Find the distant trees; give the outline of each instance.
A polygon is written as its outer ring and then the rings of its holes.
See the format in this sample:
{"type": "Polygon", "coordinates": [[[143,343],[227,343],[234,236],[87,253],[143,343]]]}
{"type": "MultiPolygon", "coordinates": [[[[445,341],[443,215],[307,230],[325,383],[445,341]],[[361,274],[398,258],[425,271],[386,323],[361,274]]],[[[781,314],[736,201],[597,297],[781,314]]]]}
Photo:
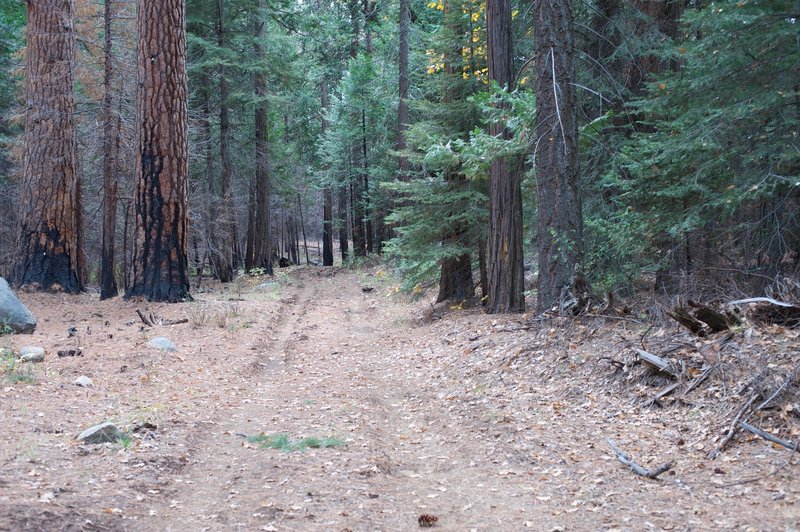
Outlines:
{"type": "Polygon", "coordinates": [[[23,5],[11,0],[0,1],[0,267],[17,283],[79,292],[85,281],[100,283],[101,297],[113,297],[121,280],[127,295],[179,301],[188,295],[188,269],[228,282],[244,271],[270,271],[273,256],[331,266],[338,251],[345,265],[380,252],[403,272],[403,288],[419,293],[438,284],[437,300],[482,302],[488,312],[522,311],[536,298],[537,310],[566,309],[575,290],[632,291],[648,286],[666,292],[726,288],[749,293],[795,286],[782,276],[800,274],[800,220],[798,216],[797,81],[796,9],[784,3],[718,1],[713,7],[661,0],[526,3],[515,0],[357,0],[294,2],[286,0],[188,0],[187,91],[183,69],[183,47],[176,0],[141,0],[142,43],[131,26],[132,0],[93,4],[87,0],[27,2],[29,46],[23,51],[23,5]],[[131,54],[138,45],[140,91],[134,98],[131,54]],[[24,99],[19,92],[22,57],[28,62],[24,99]],[[86,202],[87,232],[81,230],[81,200],[86,202]],[[138,185],[132,194],[128,183],[135,165],[138,185]],[[134,101],[139,111],[135,135],[131,127],[134,101]]]}
{"type": "Polygon", "coordinates": [[[143,296],[146,300],[177,302],[189,298],[188,243],[188,144],[187,87],[185,63],[184,0],[141,0],[138,13],[138,74],[136,138],[135,236],[132,280],[125,297],[143,296]]]}
{"type": "Polygon", "coordinates": [[[80,180],[77,174],[73,84],[74,40],[73,25],[74,5],[72,0],[43,0],[27,3],[27,49],[25,95],[25,130],[19,222],[14,264],[11,278],[12,284],[40,289],[61,289],[73,294],[83,290],[83,263],[81,244],[81,211],[80,180]]]}

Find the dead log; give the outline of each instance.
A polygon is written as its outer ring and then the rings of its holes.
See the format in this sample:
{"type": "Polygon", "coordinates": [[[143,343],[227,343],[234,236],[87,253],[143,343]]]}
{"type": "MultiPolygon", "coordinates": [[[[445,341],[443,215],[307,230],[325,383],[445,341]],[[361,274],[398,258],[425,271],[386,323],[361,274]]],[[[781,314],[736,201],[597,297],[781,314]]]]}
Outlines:
{"type": "Polygon", "coordinates": [[[615,453],[619,462],[627,466],[636,474],[651,479],[655,479],[660,475],[669,470],[673,467],[674,461],[667,462],[653,469],[646,469],[638,464],[628,455],[617,446],[613,440],[608,439],[607,442],[615,453]]]}
{"type": "Polygon", "coordinates": [[[705,305],[689,300],[688,305],[696,310],[692,313],[696,319],[708,325],[712,332],[720,332],[729,329],[731,326],[740,324],[737,317],[737,322],[731,323],[731,318],[724,313],[715,310],[705,305]]]}
{"type": "Polygon", "coordinates": [[[674,377],[678,376],[677,372],[667,360],[663,358],[643,350],[634,348],[641,360],[647,365],[660,372],[666,373],[674,377]]]}
{"type": "Polygon", "coordinates": [[[136,308],[136,312],[145,326],[153,327],[151,326],[175,325],[188,323],[188,319],[170,320],[165,319],[158,316],[152,313],[145,314],[140,310],[136,308]]]}
{"type": "Polygon", "coordinates": [[[672,312],[667,312],[668,315],[687,328],[696,335],[701,337],[706,336],[706,332],[704,324],[693,316],[687,311],[680,307],[675,307],[672,312]]]}

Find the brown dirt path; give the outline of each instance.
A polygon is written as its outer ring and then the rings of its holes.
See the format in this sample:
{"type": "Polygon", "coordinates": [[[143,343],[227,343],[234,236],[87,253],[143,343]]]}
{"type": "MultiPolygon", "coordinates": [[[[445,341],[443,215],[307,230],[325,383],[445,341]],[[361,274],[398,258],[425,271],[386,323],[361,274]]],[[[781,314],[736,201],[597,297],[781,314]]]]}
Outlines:
{"type": "Polygon", "coordinates": [[[134,314],[136,304],[25,295],[35,314],[50,316],[35,339],[50,350],[62,344],[64,322],[96,320],[115,332],[113,339],[93,333],[80,339],[87,352],[107,352],[106,356],[51,360],[38,383],[0,387],[0,530],[414,530],[421,513],[438,516],[437,530],[791,530],[800,528],[800,487],[787,453],[754,438],[736,445],[714,464],[707,461],[710,422],[716,414],[697,409],[644,410],[598,375],[609,373],[597,362],[610,343],[585,326],[530,329],[519,316],[490,317],[472,309],[423,325],[413,317],[419,310],[389,296],[380,275],[301,267],[266,294],[251,285],[199,295],[196,304],[152,306],[164,318],[191,317],[192,325],[139,330],[124,319],[134,314]],[[76,445],[74,429],[107,418],[125,421],[145,419],[159,426],[150,434],[137,434],[133,447],[76,445]],[[676,458],[677,466],[659,482],[639,478],[615,461],[604,442],[610,436],[646,466],[676,458]],[[330,436],[342,440],[343,446],[288,452],[260,447],[244,436],[287,434],[293,439],[330,436]],[[142,347],[146,337],[167,334],[180,345],[176,356],[154,353],[142,347]],[[86,391],[68,385],[76,374],[90,372],[98,387],[86,391]],[[198,307],[215,316],[212,324],[197,318],[198,307]],[[777,469],[778,473],[755,482],[739,483],[777,469]],[[367,284],[378,287],[367,294],[360,289],[367,284]],[[222,303],[223,314],[209,312],[222,303]]]}

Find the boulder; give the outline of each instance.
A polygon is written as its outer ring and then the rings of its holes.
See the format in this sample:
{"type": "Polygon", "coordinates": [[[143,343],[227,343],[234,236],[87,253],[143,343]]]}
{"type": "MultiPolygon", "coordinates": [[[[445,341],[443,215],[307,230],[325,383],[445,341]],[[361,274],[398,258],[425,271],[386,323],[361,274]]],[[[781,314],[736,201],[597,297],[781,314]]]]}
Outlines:
{"type": "Polygon", "coordinates": [[[102,424],[91,427],[82,432],[77,438],[81,442],[89,444],[115,443],[125,435],[117,426],[109,422],[107,422],[102,424]]]}
{"type": "Polygon", "coordinates": [[[172,352],[176,351],[176,347],[174,343],[168,339],[164,337],[156,337],[147,342],[147,346],[163,350],[165,352],[172,352]]]}
{"type": "Polygon", "coordinates": [[[43,362],[45,358],[45,352],[44,348],[37,346],[25,346],[19,349],[19,360],[22,362],[43,362]]]}
{"type": "Polygon", "coordinates": [[[31,333],[35,330],[37,323],[35,318],[27,308],[20,301],[4,279],[0,277],[0,327],[8,326],[16,333],[31,333]]]}

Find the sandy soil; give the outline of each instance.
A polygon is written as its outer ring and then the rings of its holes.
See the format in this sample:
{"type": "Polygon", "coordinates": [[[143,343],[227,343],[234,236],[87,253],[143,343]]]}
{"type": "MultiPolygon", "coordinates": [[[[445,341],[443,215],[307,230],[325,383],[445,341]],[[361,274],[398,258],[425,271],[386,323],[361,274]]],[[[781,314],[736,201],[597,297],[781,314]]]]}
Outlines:
{"type": "MultiPolygon", "coordinates": [[[[422,515],[436,516],[439,530],[794,530],[800,528],[800,485],[790,452],[755,437],[740,436],[715,462],[706,459],[731,415],[699,399],[661,409],[641,407],[641,397],[660,389],[619,376],[601,356],[619,357],[624,343],[640,338],[637,324],[532,320],[530,316],[484,316],[478,309],[454,310],[437,320],[419,320],[427,303],[412,304],[391,295],[391,280],[379,269],[363,272],[298,268],[275,279],[245,278],[224,289],[216,285],[186,304],[160,305],[98,299],[96,295],[20,294],[40,322],[35,335],[0,338],[11,349],[34,343],[48,349],[48,359],[34,370],[35,382],[0,382],[0,530],[413,530],[422,515]],[[132,435],[130,441],[92,446],[79,444],[74,438],[83,428],[111,420],[132,435]],[[610,437],[647,468],[674,459],[675,467],[657,480],[643,479],[618,462],[605,441],[610,437]],[[293,443],[305,438],[331,438],[332,447],[285,450],[262,447],[257,436],[287,435],[293,443]],[[188,319],[186,324],[143,327],[137,309],[168,319],[188,319]],[[147,340],[165,335],[179,347],[173,354],[145,346],[147,340]],[[57,357],[56,351],[81,347],[81,357],[57,357]],[[95,381],[90,389],[72,385],[81,374],[95,381]]],[[[776,333],[776,349],[799,359],[796,333],[776,333]]],[[[716,392],[708,385],[703,398],[716,392]]]]}

